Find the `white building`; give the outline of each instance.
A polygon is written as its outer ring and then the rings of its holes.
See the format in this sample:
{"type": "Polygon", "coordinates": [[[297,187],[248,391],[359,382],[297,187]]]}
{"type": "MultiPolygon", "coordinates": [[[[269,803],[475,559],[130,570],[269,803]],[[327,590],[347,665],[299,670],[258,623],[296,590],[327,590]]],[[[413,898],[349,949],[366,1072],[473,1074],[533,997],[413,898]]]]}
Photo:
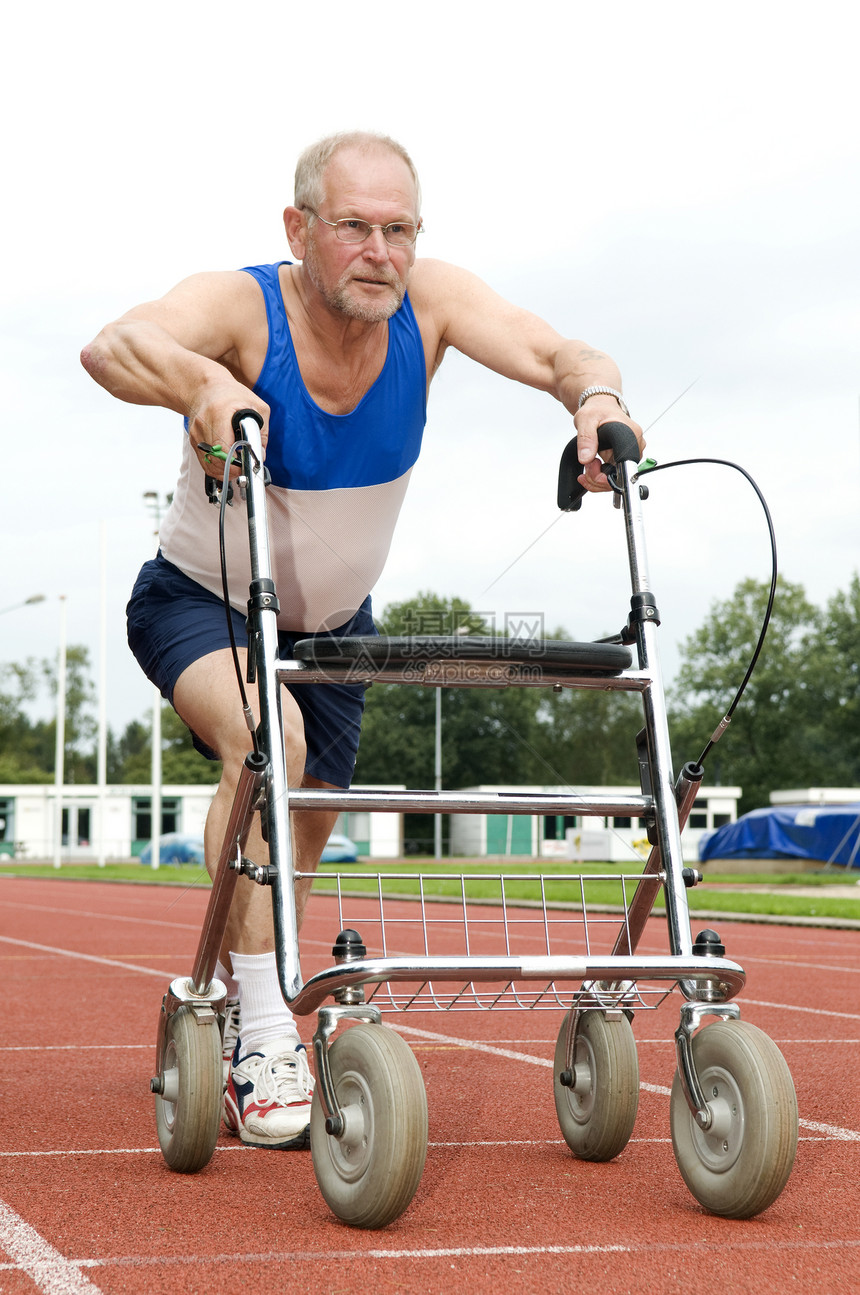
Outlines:
{"type": "MultiPolygon", "coordinates": [[[[625,862],[648,854],[644,824],[626,817],[496,814],[450,815],[450,854],[462,857],[538,857],[590,861],[625,862]]],[[[79,785],[62,788],[62,862],[127,861],[136,858],[152,836],[152,786],[146,785],[79,785]]],[[[51,859],[54,855],[56,791],[53,784],[0,785],[0,854],[30,861],[51,859]]],[[[387,859],[403,855],[403,815],[399,813],[356,811],[342,814],[336,828],[354,840],[361,858],[387,859]]],[[[201,836],[215,785],[163,785],[161,831],[201,836]]],[[[740,787],[701,787],[682,837],[685,860],[696,861],[700,835],[736,818],[740,787]]],[[[510,787],[484,786],[468,790],[581,794],[591,799],[607,795],[639,795],[638,787],[510,787]]],[[[376,790],[401,790],[390,786],[376,790]]]]}
{"type": "MultiPolygon", "coordinates": [[[[62,789],[62,862],[128,861],[138,857],[152,835],[152,789],[150,785],[70,785],[62,789]]],[[[0,855],[32,861],[53,859],[56,833],[56,790],[53,784],[0,785],[0,855]]],[[[336,830],[345,832],[357,844],[361,857],[394,858],[402,853],[402,815],[383,813],[353,813],[342,816],[336,830]]],[[[162,833],[173,832],[202,837],[206,815],[216,789],[215,785],[164,785],[162,789],[162,833]]]]}
{"type": "MultiPolygon", "coordinates": [[[[491,814],[487,815],[452,815],[450,827],[451,854],[462,856],[517,856],[546,857],[584,862],[624,862],[647,856],[649,848],[644,824],[638,819],[619,817],[491,814]]],[[[698,857],[698,842],[704,832],[736,820],[741,787],[703,786],[699,790],[682,837],[684,859],[695,862],[698,857]]],[[[591,799],[612,795],[640,795],[639,787],[558,787],[538,786],[518,787],[483,786],[469,790],[485,792],[547,793],[557,795],[578,795],[591,799]]]]}
{"type": "Polygon", "coordinates": [[[786,805],[827,805],[854,804],[860,802],[860,788],[809,788],[794,790],[779,790],[770,793],[770,803],[775,806],[786,805]]]}

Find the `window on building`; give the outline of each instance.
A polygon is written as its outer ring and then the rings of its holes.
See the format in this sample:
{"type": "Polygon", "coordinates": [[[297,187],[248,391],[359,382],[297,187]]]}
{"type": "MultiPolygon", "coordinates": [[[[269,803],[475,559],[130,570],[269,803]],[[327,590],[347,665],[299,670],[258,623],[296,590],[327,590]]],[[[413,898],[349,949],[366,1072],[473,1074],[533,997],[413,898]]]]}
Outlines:
{"type": "Polygon", "coordinates": [[[89,807],[78,805],[64,806],[62,810],[61,841],[64,847],[72,846],[81,847],[89,846],[91,841],[91,811],[89,807]]]}
{"type": "MultiPolygon", "coordinates": [[[[137,841],[149,841],[152,837],[152,797],[133,797],[132,802],[132,838],[137,841]]],[[[163,797],[162,801],[161,818],[161,835],[179,831],[181,799],[177,797],[163,797]]]]}
{"type": "Polygon", "coordinates": [[[0,798],[0,855],[14,855],[14,816],[15,802],[13,798],[0,798]]]}
{"type": "Polygon", "coordinates": [[[696,829],[707,829],[708,825],[708,808],[707,801],[700,799],[696,799],[689,815],[688,822],[688,827],[696,829]]]}
{"type": "Polygon", "coordinates": [[[577,816],[545,815],[543,821],[543,839],[548,841],[557,840],[566,840],[566,830],[577,828],[577,816]]]}

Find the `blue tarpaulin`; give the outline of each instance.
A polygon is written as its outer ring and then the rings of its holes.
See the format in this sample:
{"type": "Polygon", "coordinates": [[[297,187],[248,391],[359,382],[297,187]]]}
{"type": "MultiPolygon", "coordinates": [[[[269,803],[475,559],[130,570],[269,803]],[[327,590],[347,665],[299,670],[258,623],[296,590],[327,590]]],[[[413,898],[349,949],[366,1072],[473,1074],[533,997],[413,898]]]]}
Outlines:
{"type": "Polygon", "coordinates": [[[719,858],[768,858],[783,857],[815,860],[860,868],[860,803],[835,805],[801,805],[772,807],[755,810],[743,816],[734,823],[726,824],[701,841],[699,852],[700,861],[719,858]]]}

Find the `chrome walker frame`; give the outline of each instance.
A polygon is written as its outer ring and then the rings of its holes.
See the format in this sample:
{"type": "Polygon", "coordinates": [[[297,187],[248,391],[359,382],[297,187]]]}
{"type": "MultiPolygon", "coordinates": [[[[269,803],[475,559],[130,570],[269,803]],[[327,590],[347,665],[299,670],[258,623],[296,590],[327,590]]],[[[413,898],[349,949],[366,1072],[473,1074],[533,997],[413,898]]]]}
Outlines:
{"type": "MultiPolygon", "coordinates": [[[[703,1016],[738,1018],[740,1009],[732,1001],[746,982],[741,966],[693,942],[686,894],[691,878],[683,863],[680,834],[695,797],[703,770],[687,765],[673,781],[665,701],[658,662],[656,632],[659,621],[649,582],[636,464],[620,461],[615,470],[616,505],[623,509],[632,593],[629,627],[637,664],[619,672],[599,673],[566,664],[490,659],[470,663],[470,679],[457,678],[458,687],[532,686],[631,691],[642,697],[645,725],[640,743],[643,794],[592,798],[551,794],[293,790],[287,784],[280,702],[280,684],[333,682],[368,683],[378,680],[435,687],[452,682],[447,661],[283,661],[278,658],[277,597],[272,578],[260,433],[255,418],[243,417],[240,426],[246,446],[241,475],[233,484],[246,501],[251,565],[249,608],[249,668],[258,685],[260,754],[250,753],[239,778],[192,974],[172,982],[161,1007],[155,1089],[169,1099],[170,1079],[162,1076],[167,1020],[189,1006],[203,1020],[223,1011],[227,991],[214,972],[238,876],[271,886],[278,974],[284,1000],[297,1014],[319,1013],[313,1046],[319,1095],[329,1133],[338,1136],[344,1129],[328,1064],[328,1043],[342,1020],[381,1021],[381,1009],[373,1000],[382,985],[428,985],[431,1006],[437,985],[463,985],[471,1006],[482,1007],[476,984],[546,986],[534,992],[553,1006],[569,1006],[566,1053],[569,1078],[583,1013],[597,1009],[612,1015],[651,1005],[637,987],[641,980],[658,984],[657,1002],[678,987],[684,999],[676,1041],[678,1070],[687,1103],[700,1129],[710,1129],[714,1119],[695,1070],[691,1043],[703,1016]],[[294,885],[303,875],[294,869],[290,812],[321,809],[404,812],[620,814],[648,819],[651,850],[641,875],[629,905],[624,893],[622,927],[609,954],[576,956],[554,954],[451,957],[430,955],[356,957],[346,946],[333,964],[305,981],[301,975],[294,885]],[[636,957],[637,947],[660,888],[664,892],[670,952],[666,957],[636,957]],[[271,863],[260,866],[244,857],[253,814],[262,813],[271,863]]],[[[418,992],[407,1001],[428,1003],[418,992]]],[[[589,929],[583,890],[583,925],[589,929]]],[[[385,929],[380,889],[380,925],[385,929]]]]}

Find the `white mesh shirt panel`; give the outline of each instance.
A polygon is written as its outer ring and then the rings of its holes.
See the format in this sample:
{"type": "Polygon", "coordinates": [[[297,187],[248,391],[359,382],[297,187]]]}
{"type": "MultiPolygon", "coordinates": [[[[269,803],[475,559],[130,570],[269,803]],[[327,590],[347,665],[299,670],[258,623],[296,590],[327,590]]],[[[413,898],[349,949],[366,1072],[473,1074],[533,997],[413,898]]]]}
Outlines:
{"type": "MultiPolygon", "coordinates": [[[[279,626],[283,629],[313,632],[340,626],[356,612],[381,575],[412,470],[396,480],[380,485],[324,491],[293,491],[270,486],[267,495],[272,566],[280,605],[279,626]]],[[[207,501],[202,474],[186,442],[179,484],[160,535],[163,555],[188,576],[220,597],[222,593],[218,536],[219,510],[207,501]]],[[[227,564],[231,604],[243,613],[246,609],[250,569],[245,506],[238,497],[226,514],[227,564]]]]}

